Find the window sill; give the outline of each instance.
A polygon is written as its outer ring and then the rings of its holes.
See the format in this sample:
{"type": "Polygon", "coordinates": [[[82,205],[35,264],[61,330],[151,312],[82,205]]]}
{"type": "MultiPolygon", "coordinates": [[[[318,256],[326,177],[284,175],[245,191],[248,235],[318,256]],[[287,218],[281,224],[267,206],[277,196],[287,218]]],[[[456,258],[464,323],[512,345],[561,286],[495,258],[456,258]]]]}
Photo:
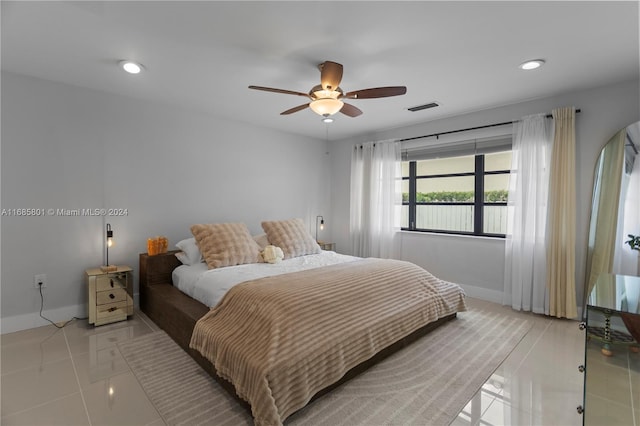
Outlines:
{"type": "Polygon", "coordinates": [[[470,239],[477,240],[481,240],[494,241],[504,243],[506,237],[481,236],[462,234],[445,233],[424,231],[420,231],[400,230],[399,232],[406,235],[411,236],[421,236],[433,238],[439,238],[437,237],[447,238],[470,239]]]}

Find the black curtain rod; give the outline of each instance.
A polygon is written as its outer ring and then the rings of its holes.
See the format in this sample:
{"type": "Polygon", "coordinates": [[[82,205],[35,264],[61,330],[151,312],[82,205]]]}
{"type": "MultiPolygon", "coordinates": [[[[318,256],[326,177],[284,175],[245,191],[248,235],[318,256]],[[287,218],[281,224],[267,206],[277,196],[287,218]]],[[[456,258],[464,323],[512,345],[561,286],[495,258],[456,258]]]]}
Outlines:
{"type": "MultiPolygon", "coordinates": [[[[449,134],[468,131],[481,129],[501,126],[513,124],[518,121],[506,121],[508,122],[497,123],[479,126],[449,131],[436,133],[432,134],[413,137],[401,139],[400,138],[399,142],[409,141],[423,138],[434,137],[439,138],[439,136],[449,134]]],[[[544,117],[548,118],[552,118],[552,114],[548,114],[544,117]]],[[[575,112],[580,114],[581,110],[580,109],[576,109],[575,112]]]]}

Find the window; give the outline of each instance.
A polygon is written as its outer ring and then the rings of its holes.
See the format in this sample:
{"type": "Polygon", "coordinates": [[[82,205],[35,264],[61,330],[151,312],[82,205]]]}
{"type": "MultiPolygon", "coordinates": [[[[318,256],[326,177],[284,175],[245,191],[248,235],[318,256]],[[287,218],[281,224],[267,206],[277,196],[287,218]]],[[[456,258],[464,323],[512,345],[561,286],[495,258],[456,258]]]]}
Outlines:
{"type": "Polygon", "coordinates": [[[402,187],[403,195],[402,218],[402,229],[407,230],[440,232],[461,234],[504,237],[506,230],[506,219],[509,178],[511,163],[511,151],[504,150],[497,152],[402,161],[402,187]]]}

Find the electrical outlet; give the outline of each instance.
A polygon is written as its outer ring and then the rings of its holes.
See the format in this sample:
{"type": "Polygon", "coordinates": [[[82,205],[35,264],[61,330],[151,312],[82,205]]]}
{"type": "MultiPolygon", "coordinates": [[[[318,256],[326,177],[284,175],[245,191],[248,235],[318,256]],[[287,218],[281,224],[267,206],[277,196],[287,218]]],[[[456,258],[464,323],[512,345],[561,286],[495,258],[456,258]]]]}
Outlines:
{"type": "Polygon", "coordinates": [[[38,274],[34,276],[34,282],[35,288],[39,289],[39,288],[48,286],[47,285],[47,279],[46,274],[38,274]]]}

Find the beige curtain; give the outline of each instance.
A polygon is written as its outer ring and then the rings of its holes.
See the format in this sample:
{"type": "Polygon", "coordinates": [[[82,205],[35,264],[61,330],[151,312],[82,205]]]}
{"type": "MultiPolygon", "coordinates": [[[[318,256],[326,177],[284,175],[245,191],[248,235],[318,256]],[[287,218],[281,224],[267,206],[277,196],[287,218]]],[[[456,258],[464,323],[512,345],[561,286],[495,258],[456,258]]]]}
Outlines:
{"type": "Polygon", "coordinates": [[[554,109],[552,113],[554,120],[554,138],[551,159],[549,197],[548,227],[547,264],[547,284],[549,292],[549,312],[551,316],[573,318],[577,316],[575,281],[576,192],[575,161],[575,107],[554,109]]]}
{"type": "Polygon", "coordinates": [[[625,128],[611,138],[602,151],[596,172],[596,180],[594,186],[594,194],[590,235],[588,258],[587,262],[590,267],[588,271],[585,299],[588,297],[599,275],[604,272],[611,272],[613,268],[615,245],[617,238],[619,201],[624,162],[624,149],[626,134],[625,128]]]}

